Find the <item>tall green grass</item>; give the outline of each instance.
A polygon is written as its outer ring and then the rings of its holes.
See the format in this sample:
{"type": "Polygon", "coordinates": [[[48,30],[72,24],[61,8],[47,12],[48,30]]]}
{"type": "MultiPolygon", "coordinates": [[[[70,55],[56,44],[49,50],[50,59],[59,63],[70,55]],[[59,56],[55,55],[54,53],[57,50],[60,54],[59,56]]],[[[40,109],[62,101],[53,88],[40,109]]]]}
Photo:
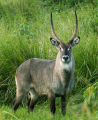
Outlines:
{"type": "MultiPolygon", "coordinates": [[[[65,6],[63,6],[62,12],[58,12],[57,8],[60,9],[59,7],[55,5],[46,7],[44,2],[39,0],[34,1],[30,0],[14,0],[1,0],[0,7],[0,104],[11,104],[15,96],[15,82],[14,78],[15,72],[19,65],[29,58],[34,58],[34,57],[46,59],[55,59],[57,54],[57,49],[51,45],[50,40],[49,40],[52,35],[51,33],[50,22],[50,16],[51,10],[53,13],[53,18],[54,26],[56,33],[60,39],[64,42],[67,42],[70,38],[74,30],[75,22],[75,18],[74,11],[76,8],[77,12],[79,25],[78,30],[77,36],[80,36],[80,41],[79,45],[74,48],[73,51],[74,56],[76,65],[75,70],[75,85],[71,93],[73,97],[69,97],[74,101],[70,105],[80,103],[84,101],[85,97],[83,99],[84,92],[90,87],[98,81],[98,21],[97,23],[98,15],[98,10],[97,8],[98,6],[94,6],[94,4],[86,4],[80,3],[70,8],[70,9],[65,6]],[[55,6],[54,10],[53,6],[55,6]]],[[[4,116],[2,114],[8,114],[6,113],[1,113],[0,117],[4,116]]],[[[74,115],[75,119],[77,118],[77,115],[74,115]]],[[[71,114],[75,114],[74,112],[71,114]]],[[[69,118],[67,119],[71,119],[73,118],[69,118]]],[[[50,117],[51,119],[51,114],[50,117]]],[[[83,117],[84,119],[84,114],[83,117]]]]}
{"type": "Polygon", "coordinates": [[[88,120],[86,119],[93,120],[97,120],[98,118],[98,112],[96,111],[91,112],[88,107],[85,103],[77,105],[71,105],[70,107],[68,103],[67,107],[67,111],[66,116],[63,116],[61,113],[60,106],[57,106],[56,109],[56,114],[54,115],[52,115],[49,109],[49,105],[48,102],[46,102],[39,106],[40,105],[36,105],[35,109],[34,109],[33,113],[28,114],[27,112],[27,108],[26,107],[22,108],[22,107],[20,108],[19,106],[19,108],[15,113],[13,112],[11,107],[10,106],[8,107],[3,105],[0,109],[0,118],[1,118],[0,120],[10,120],[8,119],[15,120],[29,120],[33,119],[36,120],[34,119],[39,120],[47,120],[45,119],[49,120],[51,119],[54,120],[66,120],[64,119],[71,120],[77,120],[75,119],[82,120],[88,120]]]}

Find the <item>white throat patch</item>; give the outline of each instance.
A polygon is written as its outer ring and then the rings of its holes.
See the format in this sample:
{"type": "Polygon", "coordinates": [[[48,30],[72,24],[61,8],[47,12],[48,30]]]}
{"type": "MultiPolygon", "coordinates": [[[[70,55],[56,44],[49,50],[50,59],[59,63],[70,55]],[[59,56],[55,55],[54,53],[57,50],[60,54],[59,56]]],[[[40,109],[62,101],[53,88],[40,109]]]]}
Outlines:
{"type": "Polygon", "coordinates": [[[64,68],[66,71],[70,71],[72,68],[72,61],[71,61],[68,63],[64,63],[61,61],[60,60],[60,64],[63,70],[64,68]]]}

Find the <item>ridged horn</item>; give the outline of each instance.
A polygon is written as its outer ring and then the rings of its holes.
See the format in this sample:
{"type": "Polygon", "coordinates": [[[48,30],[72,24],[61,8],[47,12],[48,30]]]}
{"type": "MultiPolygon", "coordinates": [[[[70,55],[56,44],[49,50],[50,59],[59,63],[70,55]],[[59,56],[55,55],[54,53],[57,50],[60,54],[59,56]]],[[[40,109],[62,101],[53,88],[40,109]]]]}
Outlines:
{"type": "Polygon", "coordinates": [[[71,40],[72,42],[75,37],[77,32],[78,26],[77,14],[75,10],[76,23],[73,35],[72,36],[69,41],[71,42],[71,40]]]}
{"type": "Polygon", "coordinates": [[[57,36],[54,30],[52,17],[52,11],[51,13],[51,28],[52,34],[55,40],[58,40],[56,41],[61,42],[59,38],[57,36]]]}

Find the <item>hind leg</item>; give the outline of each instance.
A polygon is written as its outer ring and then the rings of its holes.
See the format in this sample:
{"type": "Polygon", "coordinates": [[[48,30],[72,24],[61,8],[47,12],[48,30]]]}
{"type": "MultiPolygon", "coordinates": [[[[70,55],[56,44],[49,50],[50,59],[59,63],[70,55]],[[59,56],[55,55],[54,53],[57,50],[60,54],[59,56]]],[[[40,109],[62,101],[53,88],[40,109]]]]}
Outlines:
{"type": "Polygon", "coordinates": [[[31,111],[29,110],[33,111],[34,107],[36,104],[38,97],[38,95],[34,89],[31,89],[29,93],[28,108],[28,113],[31,111]]]}
{"type": "Polygon", "coordinates": [[[17,90],[16,97],[14,101],[13,102],[13,108],[15,112],[18,108],[18,107],[20,104],[22,100],[26,94],[26,91],[24,90],[17,90]]]}
{"type": "Polygon", "coordinates": [[[20,69],[17,69],[15,77],[16,85],[16,97],[13,103],[14,112],[15,111],[16,111],[21,102],[24,97],[28,92],[30,90],[31,86],[30,80],[31,78],[27,70],[26,73],[23,74],[23,72],[26,72],[22,70],[22,72],[20,72],[20,69]]]}
{"type": "Polygon", "coordinates": [[[30,113],[30,111],[33,111],[34,107],[35,106],[37,101],[35,101],[30,98],[28,102],[28,113],[30,113]]]}

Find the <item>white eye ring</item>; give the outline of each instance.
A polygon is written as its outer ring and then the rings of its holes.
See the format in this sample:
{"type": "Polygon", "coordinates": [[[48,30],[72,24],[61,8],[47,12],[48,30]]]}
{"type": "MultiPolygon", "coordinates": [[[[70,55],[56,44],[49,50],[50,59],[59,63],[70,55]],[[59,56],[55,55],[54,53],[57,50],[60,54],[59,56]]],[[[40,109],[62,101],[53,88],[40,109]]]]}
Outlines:
{"type": "Polygon", "coordinates": [[[60,45],[60,50],[63,51],[63,49],[60,45]]]}

